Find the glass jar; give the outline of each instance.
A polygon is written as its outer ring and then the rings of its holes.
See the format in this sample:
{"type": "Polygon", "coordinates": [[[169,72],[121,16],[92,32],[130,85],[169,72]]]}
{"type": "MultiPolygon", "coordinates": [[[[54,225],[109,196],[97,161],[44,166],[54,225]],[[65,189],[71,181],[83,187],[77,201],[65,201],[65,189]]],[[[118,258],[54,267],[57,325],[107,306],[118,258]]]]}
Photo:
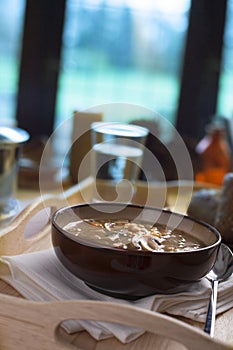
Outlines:
{"type": "Polygon", "coordinates": [[[206,134],[202,140],[197,144],[196,151],[199,157],[200,163],[200,171],[196,172],[195,180],[197,181],[210,183],[218,185],[222,185],[225,174],[231,170],[231,158],[230,149],[228,143],[226,139],[226,135],[224,127],[220,125],[216,124],[209,124],[206,129],[206,134]]]}

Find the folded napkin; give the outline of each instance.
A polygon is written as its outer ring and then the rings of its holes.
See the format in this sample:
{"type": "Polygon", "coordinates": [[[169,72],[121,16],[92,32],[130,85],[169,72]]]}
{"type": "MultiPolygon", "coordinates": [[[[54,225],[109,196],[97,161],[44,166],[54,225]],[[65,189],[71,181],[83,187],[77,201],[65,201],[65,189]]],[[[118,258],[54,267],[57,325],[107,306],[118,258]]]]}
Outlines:
{"type": "MultiPolygon", "coordinates": [[[[131,305],[143,308],[173,315],[178,315],[198,321],[203,322],[205,321],[209,299],[211,286],[210,282],[205,278],[188,286],[184,292],[170,295],[155,295],[147,297],[134,301],[130,301],[119,299],[104,295],[91,289],[83,282],[67,270],[60,262],[52,249],[15,256],[4,256],[0,258],[0,278],[7,282],[23,295],[25,298],[36,301],[67,300],[94,300],[105,301],[131,305]]],[[[69,333],[85,330],[97,340],[103,339],[114,336],[124,343],[130,342],[140,336],[144,331],[136,328],[105,322],[74,320],[68,320],[63,322],[62,327],[69,333]]],[[[233,274],[227,281],[220,283],[219,288],[217,308],[217,314],[226,311],[233,306],[233,274]]]]}

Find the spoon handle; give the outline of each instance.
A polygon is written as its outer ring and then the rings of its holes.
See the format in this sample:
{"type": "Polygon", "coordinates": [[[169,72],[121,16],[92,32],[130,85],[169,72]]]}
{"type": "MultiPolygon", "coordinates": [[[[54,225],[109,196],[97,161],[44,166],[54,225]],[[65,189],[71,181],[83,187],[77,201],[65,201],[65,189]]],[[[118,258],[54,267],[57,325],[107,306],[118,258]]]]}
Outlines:
{"type": "Polygon", "coordinates": [[[213,280],[212,283],[212,289],[209,304],[208,308],[206,321],[204,331],[210,335],[212,338],[214,334],[214,329],[216,316],[217,298],[218,286],[218,282],[217,280],[213,280]]]}

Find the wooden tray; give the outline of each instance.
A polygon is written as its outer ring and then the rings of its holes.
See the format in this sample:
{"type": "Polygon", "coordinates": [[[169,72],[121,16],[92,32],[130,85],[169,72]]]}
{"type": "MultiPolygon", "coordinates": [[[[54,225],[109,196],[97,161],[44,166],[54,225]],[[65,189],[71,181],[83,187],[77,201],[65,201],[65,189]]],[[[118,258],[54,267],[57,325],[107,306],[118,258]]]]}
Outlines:
{"type": "MultiPolygon", "coordinates": [[[[203,325],[193,324],[154,312],[144,310],[134,307],[105,302],[93,301],[34,302],[23,299],[15,290],[0,280],[0,300],[1,304],[0,315],[0,348],[9,350],[14,349],[76,349],[92,350],[127,349],[135,350],[148,349],[170,349],[174,350],[183,349],[211,349],[215,350],[226,349],[233,349],[233,342],[231,328],[228,323],[233,321],[233,311],[229,311],[217,319],[216,326],[216,334],[214,339],[211,338],[200,329],[203,325]],[[84,331],[75,334],[69,335],[59,327],[60,322],[69,319],[88,319],[121,323],[145,329],[146,333],[136,340],[128,344],[123,344],[114,338],[97,342],[84,331]]],[[[91,197],[93,183],[92,179],[88,179],[59,195],[51,194],[43,198],[39,197],[26,207],[11,225],[7,229],[0,231],[0,255],[15,255],[27,252],[45,249],[51,246],[50,237],[50,222],[46,220],[41,227],[40,214],[45,210],[54,210],[62,206],[81,203],[91,197]],[[37,232],[30,232],[30,222],[33,218],[39,223],[37,232]]],[[[167,203],[176,204],[177,184],[171,182],[167,194],[167,203]]],[[[150,205],[157,205],[161,189],[158,183],[150,188],[153,193],[150,205]]],[[[143,193],[144,184],[138,184],[138,197],[134,201],[138,203],[144,201],[144,197],[139,195],[143,193]]],[[[183,183],[183,195],[190,190],[191,183],[183,183]]]]}

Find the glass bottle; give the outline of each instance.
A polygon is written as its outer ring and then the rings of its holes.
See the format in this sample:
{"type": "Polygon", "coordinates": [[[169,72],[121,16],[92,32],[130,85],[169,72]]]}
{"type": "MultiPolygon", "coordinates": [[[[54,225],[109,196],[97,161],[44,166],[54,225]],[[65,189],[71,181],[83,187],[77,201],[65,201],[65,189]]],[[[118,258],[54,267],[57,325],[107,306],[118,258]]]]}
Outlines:
{"type": "Polygon", "coordinates": [[[200,160],[200,171],[196,173],[195,180],[201,182],[205,182],[210,183],[221,186],[222,185],[225,174],[229,172],[231,168],[231,158],[230,149],[227,141],[224,127],[222,125],[213,123],[207,126],[206,130],[206,134],[202,140],[197,144],[196,151],[200,160]]]}

